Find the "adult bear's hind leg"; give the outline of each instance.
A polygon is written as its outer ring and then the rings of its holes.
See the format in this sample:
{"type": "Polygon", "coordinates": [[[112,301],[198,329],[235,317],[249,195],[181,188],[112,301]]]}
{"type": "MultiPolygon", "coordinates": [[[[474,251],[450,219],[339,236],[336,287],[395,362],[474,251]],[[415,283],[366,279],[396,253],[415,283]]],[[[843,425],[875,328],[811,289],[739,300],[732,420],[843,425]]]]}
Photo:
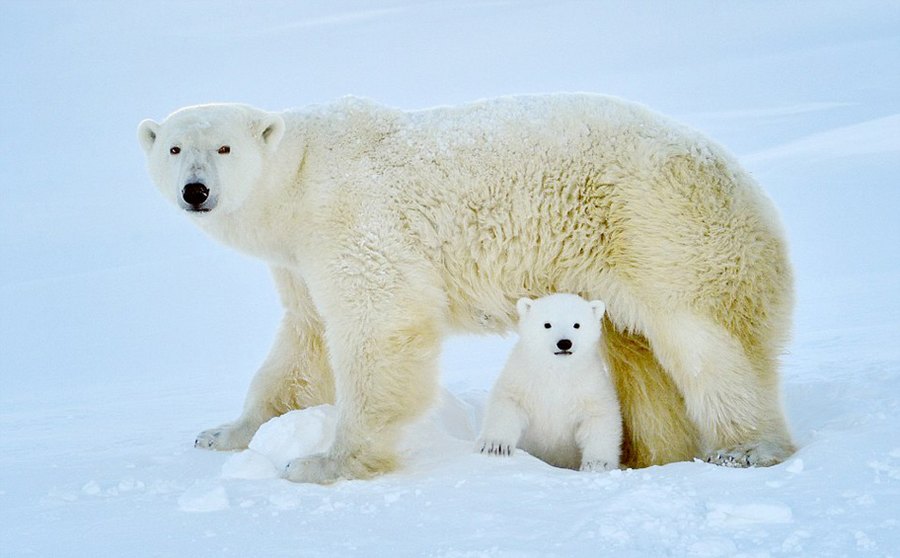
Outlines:
{"type": "Polygon", "coordinates": [[[688,417],[684,402],[679,390],[655,357],[646,338],[638,334],[617,329],[607,317],[604,323],[604,349],[620,401],[623,423],[622,465],[626,467],[643,467],[693,459],[700,456],[699,434],[695,425],[688,417]]]}
{"type": "Polygon", "coordinates": [[[766,466],[779,463],[792,454],[793,448],[781,407],[778,381],[773,362],[753,364],[739,342],[721,326],[687,312],[671,312],[656,320],[648,329],[648,337],[655,354],[681,391],[689,415],[699,430],[708,461],[729,466],[766,466]]]}

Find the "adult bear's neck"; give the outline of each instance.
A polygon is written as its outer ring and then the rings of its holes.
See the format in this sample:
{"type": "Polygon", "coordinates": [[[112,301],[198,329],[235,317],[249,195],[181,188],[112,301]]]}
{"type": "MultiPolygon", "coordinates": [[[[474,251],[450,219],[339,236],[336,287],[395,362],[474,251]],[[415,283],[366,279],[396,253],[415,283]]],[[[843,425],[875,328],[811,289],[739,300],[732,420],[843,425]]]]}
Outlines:
{"type": "Polygon", "coordinates": [[[198,224],[214,238],[240,251],[274,265],[296,267],[298,254],[302,251],[304,242],[309,236],[307,230],[310,220],[304,205],[304,167],[307,157],[307,145],[296,131],[289,129],[277,150],[270,155],[263,164],[264,169],[245,203],[238,209],[227,214],[208,216],[213,218],[207,221],[202,218],[198,224]]]}

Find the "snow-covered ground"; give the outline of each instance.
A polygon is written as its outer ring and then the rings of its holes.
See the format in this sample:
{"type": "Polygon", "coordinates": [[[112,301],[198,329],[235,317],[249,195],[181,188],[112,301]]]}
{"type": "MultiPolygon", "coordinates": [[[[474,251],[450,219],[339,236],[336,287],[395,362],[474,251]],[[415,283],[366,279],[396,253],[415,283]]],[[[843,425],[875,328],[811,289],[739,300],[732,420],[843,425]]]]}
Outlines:
{"type": "Polygon", "coordinates": [[[900,146],[900,3],[874,1],[640,3],[523,1],[316,2],[0,2],[0,401],[0,556],[782,556],[900,555],[900,146]],[[407,109],[457,103],[501,94],[581,90],[633,98],[702,130],[733,150],[776,200],[788,229],[799,283],[795,339],[783,363],[786,408],[800,449],[787,463],[767,469],[735,470],[695,462],[595,475],[554,469],[520,452],[508,461],[473,455],[471,442],[487,389],[503,364],[511,339],[461,338],[447,342],[443,363],[445,398],[435,414],[409,430],[404,471],[367,482],[344,482],[329,487],[298,485],[273,477],[270,462],[328,441],[331,410],[321,408],[290,414],[267,426],[246,455],[194,450],[194,434],[237,415],[249,380],[273,337],[280,310],[265,267],[210,241],[160,198],[150,183],[135,136],[136,124],[184,105],[215,100],[241,101],[276,110],[353,93],[407,109]]]}

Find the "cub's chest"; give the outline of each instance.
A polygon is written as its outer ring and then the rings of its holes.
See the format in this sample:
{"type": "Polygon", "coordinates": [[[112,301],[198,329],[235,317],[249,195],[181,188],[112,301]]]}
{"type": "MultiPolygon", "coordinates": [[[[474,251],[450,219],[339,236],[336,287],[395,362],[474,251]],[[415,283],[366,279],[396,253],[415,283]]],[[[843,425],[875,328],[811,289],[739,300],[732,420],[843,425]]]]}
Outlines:
{"type": "Polygon", "coordinates": [[[591,392],[597,389],[593,382],[572,370],[565,370],[551,369],[535,372],[522,391],[522,407],[536,418],[543,418],[557,422],[567,422],[576,421],[587,401],[591,396],[591,392]]]}

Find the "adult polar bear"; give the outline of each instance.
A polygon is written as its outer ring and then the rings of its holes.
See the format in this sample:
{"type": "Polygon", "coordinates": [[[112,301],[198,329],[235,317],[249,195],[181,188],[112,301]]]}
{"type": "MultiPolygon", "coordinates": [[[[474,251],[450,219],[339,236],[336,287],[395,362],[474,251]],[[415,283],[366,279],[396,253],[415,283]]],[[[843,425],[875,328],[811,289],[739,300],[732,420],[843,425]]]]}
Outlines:
{"type": "Polygon", "coordinates": [[[441,338],[450,331],[503,332],[515,326],[515,300],[564,291],[607,302],[605,349],[621,400],[624,423],[623,466],[646,466],[701,456],[726,466],[769,465],[782,461],[793,451],[780,403],[777,367],[790,327],[792,280],[782,228],[770,200],[728,154],[707,139],[637,105],[606,96],[577,94],[500,98],[460,107],[404,112],[354,98],[300,111],[273,113],[231,103],[182,108],[160,124],[146,119],[138,129],[152,178],[162,192],[211,236],[270,263],[286,313],[272,351],[253,379],[242,415],[234,422],[199,434],[196,445],[216,449],[244,448],[261,423],[283,412],[336,400],[339,412],[336,440],[328,453],[292,463],[285,475],[295,481],[329,482],[339,478],[364,478],[396,468],[395,442],[402,425],[423,412],[434,398],[441,338]]]}

